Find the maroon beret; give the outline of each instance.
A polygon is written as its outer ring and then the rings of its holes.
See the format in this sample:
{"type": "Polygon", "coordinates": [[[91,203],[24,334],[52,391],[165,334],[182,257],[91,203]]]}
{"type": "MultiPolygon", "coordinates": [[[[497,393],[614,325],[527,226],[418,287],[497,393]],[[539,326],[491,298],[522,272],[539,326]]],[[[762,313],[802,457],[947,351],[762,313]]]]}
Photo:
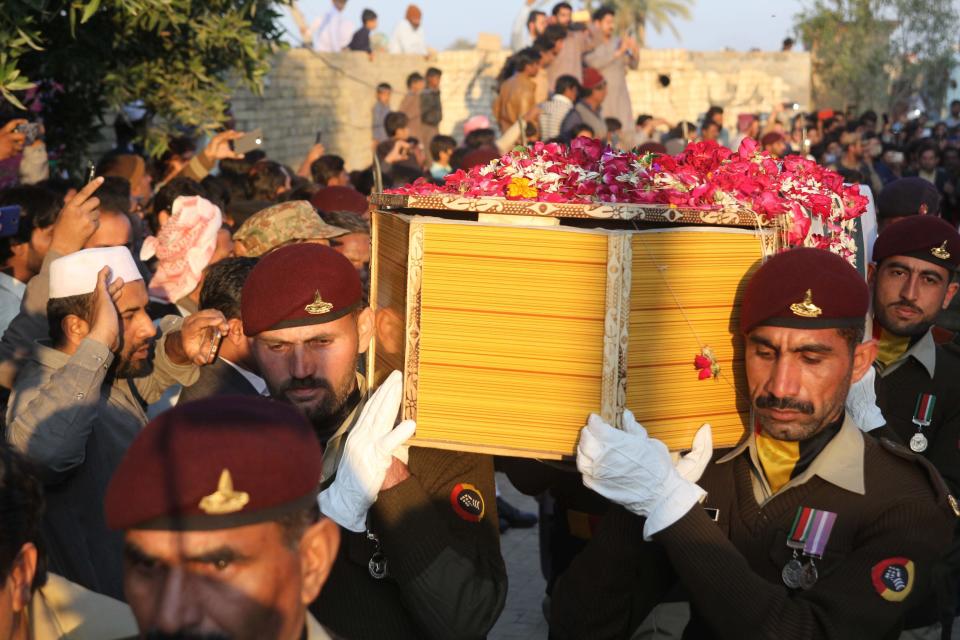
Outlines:
{"type": "Polygon", "coordinates": [[[810,248],[798,248],[776,255],[765,262],[752,276],[744,292],[740,315],[740,329],[745,334],[760,325],[813,329],[854,327],[863,325],[868,307],[869,294],[865,279],[844,259],[826,250],[810,248]]]}
{"type": "Polygon", "coordinates": [[[597,69],[592,67],[586,67],[583,70],[582,78],[583,77],[582,85],[584,89],[590,90],[595,88],[606,81],[601,72],[597,69]]]}
{"type": "Polygon", "coordinates": [[[307,508],[316,502],[322,471],[322,449],[310,425],[294,407],[264,398],[244,396],[218,396],[179,405],[150,421],[129,447],[108,486],[105,499],[106,522],[111,529],[216,530],[276,520],[289,513],[307,508]]]}
{"type": "Polygon", "coordinates": [[[776,142],[784,140],[784,136],[780,132],[771,131],[762,136],[760,142],[763,147],[767,146],[776,143],[776,142]]]}
{"type": "Polygon", "coordinates": [[[905,177],[893,181],[884,186],[877,198],[877,218],[882,219],[926,214],[939,216],[941,204],[941,196],[935,185],[920,177],[905,177]]]}
{"type": "Polygon", "coordinates": [[[359,275],[349,260],[332,248],[314,243],[300,243],[279,248],[261,258],[248,276],[241,293],[241,314],[245,335],[252,336],[271,330],[325,323],[336,320],[358,308],[362,301],[362,287],[359,275]]]}
{"type": "Polygon", "coordinates": [[[891,223],[878,237],[873,247],[873,261],[878,264],[886,258],[897,255],[908,256],[927,261],[950,270],[954,270],[960,267],[960,235],[955,227],[941,218],[933,215],[912,215],[891,223]]]}
{"type": "Polygon", "coordinates": [[[369,202],[366,196],[351,187],[341,186],[322,187],[311,196],[311,204],[322,212],[347,211],[366,217],[369,207],[369,202]]]}
{"type": "Polygon", "coordinates": [[[465,171],[475,166],[484,166],[495,160],[497,160],[502,156],[496,148],[489,146],[483,146],[466,153],[461,162],[461,168],[465,171]]]}

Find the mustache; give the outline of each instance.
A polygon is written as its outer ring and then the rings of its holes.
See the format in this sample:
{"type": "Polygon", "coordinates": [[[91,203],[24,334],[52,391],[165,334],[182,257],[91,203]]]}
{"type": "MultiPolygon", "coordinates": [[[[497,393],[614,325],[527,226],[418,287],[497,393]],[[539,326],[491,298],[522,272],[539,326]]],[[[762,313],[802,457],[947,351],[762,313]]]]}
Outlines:
{"type": "Polygon", "coordinates": [[[325,379],[313,377],[305,378],[292,378],[281,388],[281,392],[309,389],[323,389],[332,393],[333,389],[329,382],[325,379]]]}
{"type": "Polygon", "coordinates": [[[789,398],[780,398],[770,394],[756,398],[755,402],[755,406],[760,409],[794,410],[807,415],[811,415],[815,412],[812,403],[789,398]]]}
{"type": "Polygon", "coordinates": [[[898,307],[905,307],[915,311],[922,314],[924,313],[923,309],[909,302],[904,300],[899,301],[894,303],[889,304],[887,308],[898,307]]]}
{"type": "Polygon", "coordinates": [[[150,630],[145,635],[146,640],[230,640],[229,636],[217,633],[198,633],[187,631],[165,632],[157,630],[150,630]]]}

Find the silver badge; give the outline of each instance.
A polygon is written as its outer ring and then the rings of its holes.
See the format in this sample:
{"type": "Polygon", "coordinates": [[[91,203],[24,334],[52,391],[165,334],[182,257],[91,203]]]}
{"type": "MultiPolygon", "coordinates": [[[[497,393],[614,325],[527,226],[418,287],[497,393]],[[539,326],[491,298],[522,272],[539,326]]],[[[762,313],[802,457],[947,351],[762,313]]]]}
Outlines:
{"type": "Polygon", "coordinates": [[[368,569],[370,574],[374,579],[381,580],[387,576],[387,560],[384,554],[379,551],[375,551],[368,562],[368,569]]]}
{"type": "Polygon", "coordinates": [[[801,585],[801,574],[803,570],[803,566],[797,558],[795,557],[788,562],[783,568],[781,574],[784,584],[791,589],[798,589],[801,585]]]}
{"type": "Polygon", "coordinates": [[[816,583],[819,577],[818,571],[812,559],[808,564],[803,567],[799,580],[800,582],[800,587],[805,590],[811,589],[816,583]]]}
{"type": "Polygon", "coordinates": [[[913,452],[920,453],[926,450],[928,446],[928,439],[921,433],[916,433],[910,438],[909,447],[913,452]]]}

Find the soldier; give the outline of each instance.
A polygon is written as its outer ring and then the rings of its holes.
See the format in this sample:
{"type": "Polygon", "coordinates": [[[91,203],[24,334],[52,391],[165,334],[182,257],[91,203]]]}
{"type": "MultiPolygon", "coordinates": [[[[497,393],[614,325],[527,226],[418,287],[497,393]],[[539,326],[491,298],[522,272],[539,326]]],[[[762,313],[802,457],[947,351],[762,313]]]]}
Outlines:
{"type": "Polygon", "coordinates": [[[592,416],[582,432],[577,461],[585,485],[626,508],[613,508],[601,524],[597,535],[556,584],[552,608],[552,629],[561,638],[627,637],[676,579],[689,592],[692,616],[684,637],[881,638],[896,632],[905,610],[928,592],[932,565],[948,544],[956,520],[942,480],[929,463],[896,444],[865,436],[843,409],[849,386],[869,370],[876,352],[875,342],[861,342],[869,295],[865,281],[842,258],[818,249],[796,249],[769,259],[752,277],[744,293],[739,325],[746,343],[746,377],[757,426],[733,449],[710,460],[709,446],[695,440],[694,451],[674,467],[665,445],[649,436],[627,411],[622,432],[592,416]]]}
{"type": "MultiPolygon", "coordinates": [[[[875,386],[878,405],[886,420],[887,428],[905,445],[928,460],[940,471],[952,493],[960,492],[960,396],[957,392],[960,379],[960,358],[935,343],[933,334],[938,317],[950,304],[957,291],[956,270],[960,264],[960,235],[952,225],[934,215],[915,215],[902,218],[886,227],[874,245],[869,281],[873,291],[874,335],[879,345],[875,386]]],[[[940,581],[939,605],[943,613],[937,616],[933,597],[922,609],[913,611],[907,622],[907,627],[928,626],[939,617],[942,624],[952,624],[957,582],[955,578],[940,581]]],[[[940,569],[954,576],[960,575],[960,554],[954,550],[940,569]]]]}
{"type": "Polygon", "coordinates": [[[320,478],[322,451],[309,425],[295,410],[263,398],[225,396],[184,403],[152,420],[135,439],[107,487],[105,509],[108,526],[124,532],[124,591],[142,635],[152,638],[212,638],[296,640],[330,640],[330,636],[307,611],[307,605],[316,597],[328,576],[339,545],[339,531],[333,522],[320,516],[316,501],[320,478]]]}
{"type": "Polygon", "coordinates": [[[249,257],[259,257],[278,247],[297,242],[310,242],[328,245],[330,239],[348,234],[347,230],[326,223],[309,202],[301,200],[280,203],[262,210],[247,219],[234,234],[235,250],[237,255],[249,257]]]}
{"type": "Polygon", "coordinates": [[[241,298],[244,333],[254,338],[253,355],[273,397],[293,404],[307,416],[324,446],[321,511],[346,529],[329,585],[310,609],[335,633],[354,639],[484,638],[498,617],[505,601],[506,577],[499,547],[492,460],[489,456],[401,446],[416,427],[409,421],[394,428],[402,394],[400,375],[396,372],[366,401],[366,382],[357,372],[358,355],[366,351],[374,331],[374,313],[362,303],[361,281],[349,260],[331,248],[315,244],[298,244],[281,248],[262,257],[245,283],[241,298]]]}

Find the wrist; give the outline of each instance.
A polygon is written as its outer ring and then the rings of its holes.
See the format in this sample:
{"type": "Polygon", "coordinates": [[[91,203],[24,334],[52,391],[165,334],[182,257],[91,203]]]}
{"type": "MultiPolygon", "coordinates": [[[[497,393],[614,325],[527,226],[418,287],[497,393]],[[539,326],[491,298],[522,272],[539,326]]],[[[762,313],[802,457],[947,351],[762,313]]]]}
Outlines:
{"type": "Polygon", "coordinates": [[[111,336],[108,331],[100,330],[96,327],[92,327],[86,338],[103,346],[107,349],[112,352],[117,341],[116,335],[111,336]]]}
{"type": "Polygon", "coordinates": [[[650,511],[644,524],[644,540],[650,541],[654,535],[665,529],[679,520],[706,497],[706,491],[697,485],[682,478],[678,473],[670,482],[670,486],[664,488],[663,494],[650,511]]]}
{"type": "Polygon", "coordinates": [[[177,365],[185,365],[191,362],[183,347],[183,341],[182,332],[178,330],[166,335],[163,339],[164,345],[164,351],[168,359],[173,363],[177,365]]]}

